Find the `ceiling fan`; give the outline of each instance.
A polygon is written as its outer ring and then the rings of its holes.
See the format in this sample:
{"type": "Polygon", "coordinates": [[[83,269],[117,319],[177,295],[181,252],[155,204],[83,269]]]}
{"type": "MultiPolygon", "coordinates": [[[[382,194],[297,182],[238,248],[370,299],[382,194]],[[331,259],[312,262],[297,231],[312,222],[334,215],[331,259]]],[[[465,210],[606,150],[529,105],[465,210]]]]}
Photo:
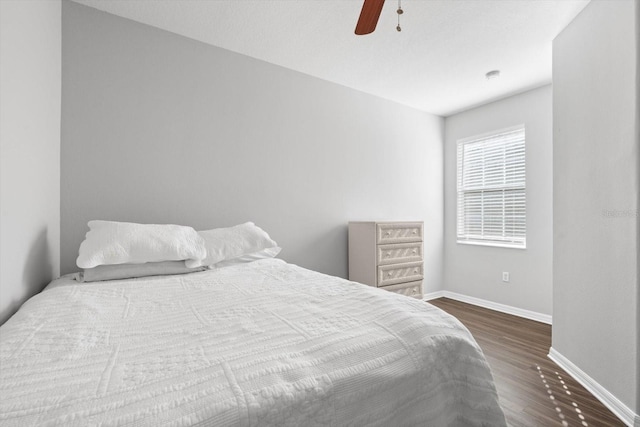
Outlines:
{"type": "MultiPolygon", "coordinates": [[[[357,35],[364,35],[372,33],[375,29],[379,19],[385,0],[364,0],[361,12],[356,26],[355,33],[357,35]]],[[[397,11],[398,17],[398,26],[396,27],[397,31],[401,31],[399,20],[399,17],[403,12],[399,2],[397,11]]]]}

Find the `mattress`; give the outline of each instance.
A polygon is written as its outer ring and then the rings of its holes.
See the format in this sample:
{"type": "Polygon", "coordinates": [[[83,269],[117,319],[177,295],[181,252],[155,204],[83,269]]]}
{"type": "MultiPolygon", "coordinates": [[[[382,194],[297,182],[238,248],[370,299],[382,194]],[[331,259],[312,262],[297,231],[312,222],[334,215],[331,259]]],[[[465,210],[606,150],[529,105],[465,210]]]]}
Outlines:
{"type": "Polygon", "coordinates": [[[425,302],[300,268],[280,260],[270,259],[221,269],[176,276],[163,276],[82,284],[63,277],[29,300],[0,330],[0,425],[103,426],[128,425],[145,426],[416,426],[506,426],[488,364],[474,339],[459,321],[425,302]]]}

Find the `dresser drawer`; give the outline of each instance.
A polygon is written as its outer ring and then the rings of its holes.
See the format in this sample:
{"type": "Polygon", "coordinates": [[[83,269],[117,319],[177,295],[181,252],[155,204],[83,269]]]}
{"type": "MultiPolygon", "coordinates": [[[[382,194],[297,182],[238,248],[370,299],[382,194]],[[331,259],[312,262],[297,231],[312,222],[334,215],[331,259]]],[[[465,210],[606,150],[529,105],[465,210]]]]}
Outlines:
{"type": "Polygon", "coordinates": [[[423,239],[423,224],[419,222],[413,223],[381,223],[377,224],[377,244],[389,244],[415,242],[421,242],[423,239]]]}
{"type": "Polygon", "coordinates": [[[423,264],[420,260],[420,262],[386,265],[378,267],[378,286],[384,286],[420,280],[423,279],[423,264]]]}
{"type": "Polygon", "coordinates": [[[403,243],[397,244],[377,245],[377,265],[395,264],[412,262],[423,261],[423,255],[422,250],[423,246],[421,241],[416,243],[403,243]]]}
{"type": "Polygon", "coordinates": [[[411,282],[394,285],[387,286],[381,289],[389,291],[416,298],[421,299],[422,297],[422,281],[414,281],[416,282],[411,282]]]}

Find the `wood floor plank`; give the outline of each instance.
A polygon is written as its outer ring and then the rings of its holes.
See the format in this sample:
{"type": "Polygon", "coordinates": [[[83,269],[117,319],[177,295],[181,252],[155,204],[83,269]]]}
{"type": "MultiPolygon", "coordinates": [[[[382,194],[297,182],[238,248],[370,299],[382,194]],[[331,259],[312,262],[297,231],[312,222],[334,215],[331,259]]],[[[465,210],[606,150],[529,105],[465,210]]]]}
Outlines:
{"type": "Polygon", "coordinates": [[[529,427],[536,426],[553,427],[557,426],[596,427],[624,427],[623,423],[600,402],[563,370],[547,357],[551,342],[551,326],[545,324],[445,298],[439,298],[428,302],[456,317],[468,328],[482,349],[491,367],[502,406],[509,425],[513,427],[529,427]]]}

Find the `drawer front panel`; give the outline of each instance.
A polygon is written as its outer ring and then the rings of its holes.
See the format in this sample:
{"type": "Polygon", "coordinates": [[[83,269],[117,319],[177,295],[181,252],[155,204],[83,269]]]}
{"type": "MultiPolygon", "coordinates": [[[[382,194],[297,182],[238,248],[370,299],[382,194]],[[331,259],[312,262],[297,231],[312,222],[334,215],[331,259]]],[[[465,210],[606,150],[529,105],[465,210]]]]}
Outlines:
{"type": "Polygon", "coordinates": [[[378,267],[378,287],[413,281],[423,280],[423,262],[412,262],[414,263],[397,264],[381,266],[378,267]]]}
{"type": "Polygon", "coordinates": [[[421,241],[417,243],[406,243],[382,245],[377,245],[377,265],[382,265],[404,263],[422,261],[423,259],[423,246],[421,241]]]}
{"type": "Polygon", "coordinates": [[[377,224],[377,244],[389,244],[415,242],[421,242],[423,239],[423,224],[418,222],[414,223],[389,223],[377,224]]]}
{"type": "Polygon", "coordinates": [[[422,297],[422,281],[418,281],[414,282],[404,283],[400,284],[387,286],[383,288],[385,290],[416,298],[421,299],[422,297]]]}

